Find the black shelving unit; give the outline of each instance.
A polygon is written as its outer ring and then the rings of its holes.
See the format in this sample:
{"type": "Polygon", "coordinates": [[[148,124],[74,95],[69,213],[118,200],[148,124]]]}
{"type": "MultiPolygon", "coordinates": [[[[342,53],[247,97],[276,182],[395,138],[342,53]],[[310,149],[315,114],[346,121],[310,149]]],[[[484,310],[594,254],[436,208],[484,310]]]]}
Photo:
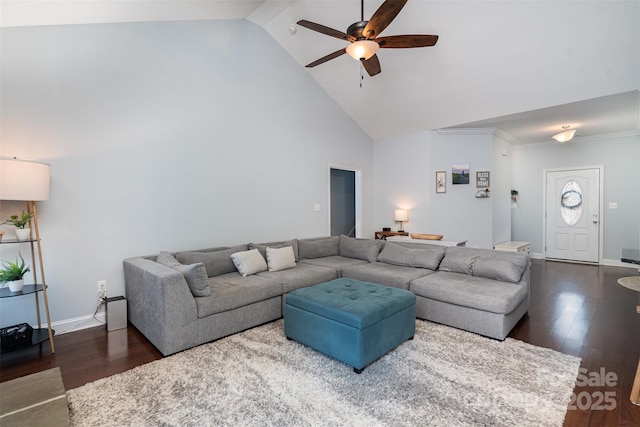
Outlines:
{"type": "Polygon", "coordinates": [[[31,256],[33,277],[34,282],[38,282],[36,258],[39,260],[40,276],[41,283],[25,285],[21,291],[15,292],[11,292],[8,286],[0,288],[0,299],[18,297],[33,294],[35,297],[35,302],[38,325],[42,324],[41,319],[39,293],[43,293],[43,299],[46,312],[47,328],[34,328],[32,337],[31,344],[26,344],[22,347],[0,350],[0,353],[5,353],[22,349],[33,345],[37,345],[49,340],[52,354],[56,352],[53,340],[55,332],[51,327],[47,294],[47,286],[45,282],[40,241],[37,223],[35,223],[36,229],[36,236],[28,240],[4,239],[0,241],[0,245],[13,244],[29,244],[31,256]]]}

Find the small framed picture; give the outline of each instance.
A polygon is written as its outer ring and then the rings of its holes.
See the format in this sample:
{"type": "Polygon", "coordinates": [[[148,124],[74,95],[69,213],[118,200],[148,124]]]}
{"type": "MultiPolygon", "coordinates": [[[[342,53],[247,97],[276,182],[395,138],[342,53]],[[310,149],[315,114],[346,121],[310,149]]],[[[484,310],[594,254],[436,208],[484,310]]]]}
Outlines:
{"type": "Polygon", "coordinates": [[[437,171],[436,174],[436,193],[446,193],[446,171],[437,171]]]}
{"type": "Polygon", "coordinates": [[[452,166],[452,184],[469,184],[470,180],[469,179],[469,163],[457,163],[452,166]]]}
{"type": "Polygon", "coordinates": [[[486,188],[490,187],[490,172],[488,171],[477,171],[476,174],[476,187],[479,188],[486,188]]]}

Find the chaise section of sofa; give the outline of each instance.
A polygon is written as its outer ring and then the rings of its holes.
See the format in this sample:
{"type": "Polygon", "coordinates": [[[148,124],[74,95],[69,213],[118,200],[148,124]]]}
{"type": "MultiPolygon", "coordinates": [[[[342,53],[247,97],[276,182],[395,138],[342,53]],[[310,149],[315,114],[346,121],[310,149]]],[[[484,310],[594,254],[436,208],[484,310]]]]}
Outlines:
{"type": "Polygon", "coordinates": [[[444,324],[498,339],[503,340],[515,325],[528,310],[530,303],[530,271],[528,255],[520,253],[507,253],[481,249],[449,247],[446,252],[437,272],[412,281],[408,289],[416,295],[416,317],[444,324]]]}

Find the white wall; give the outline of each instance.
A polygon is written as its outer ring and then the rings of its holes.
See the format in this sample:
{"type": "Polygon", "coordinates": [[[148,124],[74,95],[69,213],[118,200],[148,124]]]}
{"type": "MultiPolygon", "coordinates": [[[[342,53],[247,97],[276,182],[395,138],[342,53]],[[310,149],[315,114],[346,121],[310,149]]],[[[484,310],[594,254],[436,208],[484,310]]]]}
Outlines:
{"type": "MultiPolygon", "coordinates": [[[[124,295],[122,260],[132,256],[249,242],[328,235],[328,165],[339,164],[362,170],[364,229],[367,235],[373,234],[373,142],[260,27],[247,21],[182,22],[6,28],[1,30],[1,155],[40,159],[51,164],[51,199],[38,205],[52,319],[56,322],[92,315],[97,297],[97,281],[106,279],[109,296],[124,295]],[[315,203],[322,204],[320,213],[312,210],[315,203]]],[[[0,299],[0,326],[26,322],[36,323],[32,298],[0,299]]],[[[24,207],[15,202],[2,202],[1,219],[24,207]]],[[[0,259],[9,259],[15,255],[14,246],[1,245],[0,259]]],[[[58,329],[78,326],[62,325],[58,329]]]]}
{"type": "Polygon", "coordinates": [[[509,240],[510,224],[507,212],[509,200],[510,182],[509,158],[493,152],[497,149],[502,150],[506,142],[495,137],[492,130],[477,130],[470,134],[468,130],[439,131],[424,132],[402,137],[376,141],[374,147],[375,168],[376,172],[374,186],[376,190],[374,204],[375,208],[374,223],[378,230],[385,226],[396,227],[393,221],[394,208],[410,209],[409,220],[404,229],[411,233],[444,234],[444,240],[453,241],[467,240],[467,246],[489,248],[499,241],[509,240]],[[491,197],[486,199],[474,198],[477,191],[475,171],[491,171],[491,197]],[[470,184],[452,185],[451,166],[458,162],[468,162],[470,167],[470,184]],[[444,194],[435,194],[435,171],[445,171],[447,175],[447,188],[444,194]],[[493,220],[494,211],[503,222],[493,220]]]}

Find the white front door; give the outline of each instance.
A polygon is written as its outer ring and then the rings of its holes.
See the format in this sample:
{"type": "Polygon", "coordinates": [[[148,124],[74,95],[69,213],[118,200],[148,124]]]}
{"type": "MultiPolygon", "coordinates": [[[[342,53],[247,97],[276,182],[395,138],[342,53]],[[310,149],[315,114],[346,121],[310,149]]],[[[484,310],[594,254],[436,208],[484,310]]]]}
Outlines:
{"type": "Polygon", "coordinates": [[[600,168],[558,171],[546,171],[546,213],[545,254],[546,258],[597,263],[599,259],[600,213],[600,168]]]}

